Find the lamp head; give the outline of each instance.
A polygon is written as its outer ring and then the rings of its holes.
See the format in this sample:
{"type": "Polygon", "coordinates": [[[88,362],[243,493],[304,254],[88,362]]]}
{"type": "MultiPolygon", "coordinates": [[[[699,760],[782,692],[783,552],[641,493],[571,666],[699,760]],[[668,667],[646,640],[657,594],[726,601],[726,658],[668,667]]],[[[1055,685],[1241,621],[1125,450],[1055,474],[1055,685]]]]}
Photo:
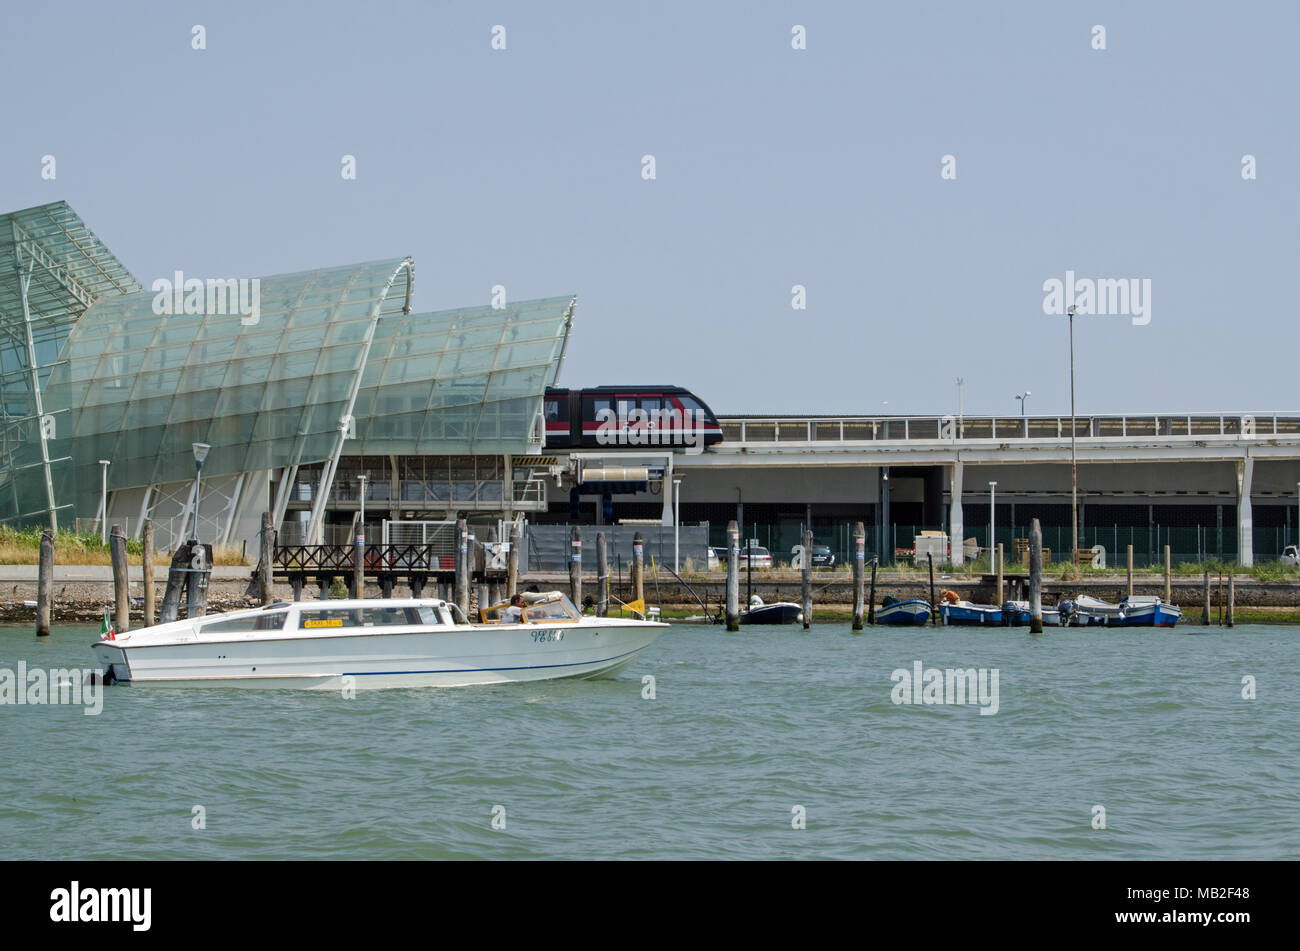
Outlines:
{"type": "Polygon", "coordinates": [[[211,446],[205,443],[196,442],[191,444],[196,464],[196,468],[200,468],[209,453],[211,446]]]}

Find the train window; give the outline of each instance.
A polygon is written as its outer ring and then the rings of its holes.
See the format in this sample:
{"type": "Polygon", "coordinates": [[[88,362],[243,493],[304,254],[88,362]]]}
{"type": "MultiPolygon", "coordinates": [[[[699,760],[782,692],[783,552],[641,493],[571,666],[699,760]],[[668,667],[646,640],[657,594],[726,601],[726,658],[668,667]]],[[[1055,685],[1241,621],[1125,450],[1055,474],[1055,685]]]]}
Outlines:
{"type": "Polygon", "coordinates": [[[640,408],[650,413],[656,413],[660,411],[662,407],[662,402],[660,398],[656,397],[650,398],[643,398],[639,400],[640,408]]]}
{"type": "Polygon", "coordinates": [[[549,420],[563,420],[567,418],[567,402],[556,398],[547,398],[544,402],[545,419],[549,420]]]}

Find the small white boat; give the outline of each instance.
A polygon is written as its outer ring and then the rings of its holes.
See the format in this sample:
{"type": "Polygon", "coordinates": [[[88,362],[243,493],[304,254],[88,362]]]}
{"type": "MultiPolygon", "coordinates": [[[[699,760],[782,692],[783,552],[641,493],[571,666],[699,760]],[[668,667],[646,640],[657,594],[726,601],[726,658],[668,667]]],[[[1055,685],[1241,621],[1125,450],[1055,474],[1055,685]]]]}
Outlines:
{"type": "Polygon", "coordinates": [[[1137,626],[1174,627],[1182,617],[1182,611],[1178,606],[1169,604],[1157,596],[1142,596],[1137,595],[1125,597],[1121,603],[1122,611],[1118,618],[1109,622],[1114,626],[1137,626]]]}
{"type": "Polygon", "coordinates": [[[1071,601],[1062,603],[1062,607],[1067,608],[1062,612],[1069,616],[1071,625],[1077,626],[1100,625],[1110,624],[1121,617],[1122,608],[1120,604],[1105,602],[1087,595],[1080,595],[1071,601]]]}
{"type": "Polygon", "coordinates": [[[161,624],[93,644],[94,655],[105,667],[106,683],[297,688],[329,690],[427,686],[460,686],[555,679],[613,677],[627,668],[669,625],[631,618],[582,616],[565,595],[554,592],[531,597],[520,623],[497,623],[503,604],[483,612],[484,623],[467,624],[456,605],[435,599],[322,600],[285,603],[161,624]]]}

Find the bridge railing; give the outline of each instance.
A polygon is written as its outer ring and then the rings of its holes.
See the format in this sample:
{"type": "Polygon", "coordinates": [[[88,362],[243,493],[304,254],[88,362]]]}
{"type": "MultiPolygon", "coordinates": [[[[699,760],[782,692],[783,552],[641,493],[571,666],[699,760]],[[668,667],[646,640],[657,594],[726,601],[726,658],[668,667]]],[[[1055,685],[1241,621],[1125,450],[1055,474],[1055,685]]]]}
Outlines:
{"type": "MultiPolygon", "coordinates": [[[[950,440],[1057,440],[1071,437],[1071,416],[944,416],[879,417],[859,416],[829,417],[720,417],[725,443],[786,443],[950,440]]],[[[1185,414],[1099,415],[1073,417],[1075,438],[1240,437],[1300,436],[1300,412],[1289,413],[1194,415],[1185,414]]]]}

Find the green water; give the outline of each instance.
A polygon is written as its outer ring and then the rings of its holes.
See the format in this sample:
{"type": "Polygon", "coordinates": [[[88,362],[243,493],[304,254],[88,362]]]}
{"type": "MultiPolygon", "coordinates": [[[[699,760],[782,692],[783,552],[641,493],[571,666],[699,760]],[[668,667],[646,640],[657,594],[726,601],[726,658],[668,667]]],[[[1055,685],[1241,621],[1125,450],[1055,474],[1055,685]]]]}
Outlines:
{"type": "MultiPolygon", "coordinates": [[[[435,858],[1294,858],[1300,855],[1300,659],[1300,629],[1278,627],[1138,631],[1076,629],[1034,638],[1016,629],[879,629],[855,637],[844,624],[826,624],[808,634],[793,628],[750,629],[733,636],[711,627],[675,626],[617,680],[469,688],[360,692],[355,699],[313,692],[109,687],[96,717],[75,706],[0,705],[0,838],[7,859],[162,858],[430,859],[435,858]],[[926,667],[998,669],[998,712],[982,716],[978,705],[899,705],[891,701],[892,672],[920,660],[926,667]],[[1246,675],[1256,678],[1257,699],[1241,698],[1246,675]],[[655,677],[655,699],[642,698],[646,674],[655,677]],[[1092,828],[1097,805],[1104,806],[1106,829],[1092,828]],[[505,829],[492,828],[496,806],[504,807],[505,829]],[[202,806],[206,828],[194,829],[194,806],[202,806]],[[802,806],[807,828],[791,827],[802,806]]],[[[27,627],[0,627],[0,668],[90,666],[97,626],[62,627],[41,644],[27,627]]]]}

